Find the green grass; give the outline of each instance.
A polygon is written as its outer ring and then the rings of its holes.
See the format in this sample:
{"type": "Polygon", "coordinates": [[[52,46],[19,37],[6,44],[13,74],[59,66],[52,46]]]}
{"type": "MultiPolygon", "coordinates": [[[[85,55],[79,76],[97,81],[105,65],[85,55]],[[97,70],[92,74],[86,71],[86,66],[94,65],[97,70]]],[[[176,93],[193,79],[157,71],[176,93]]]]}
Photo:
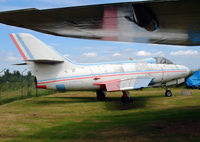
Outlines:
{"type": "MultiPolygon", "coordinates": [[[[19,86],[15,88],[13,86],[14,84],[12,83],[9,89],[7,85],[5,88],[5,86],[0,89],[0,105],[13,102],[19,100],[21,100],[29,98],[36,97],[36,90],[34,86],[29,86],[31,87],[24,86],[22,91],[22,87],[20,86],[19,86]]],[[[43,96],[51,94],[53,94],[57,91],[51,90],[38,89],[37,97],[38,96],[43,96]]]]}
{"type": "Polygon", "coordinates": [[[0,105],[0,141],[17,142],[75,142],[81,141],[86,142],[101,141],[117,142],[115,141],[152,142],[160,141],[167,142],[196,142],[200,141],[200,90],[191,90],[193,94],[192,96],[181,96],[181,89],[174,89],[172,90],[175,96],[170,98],[164,97],[164,90],[160,89],[144,89],[144,91],[131,91],[131,95],[133,99],[133,103],[125,104],[120,103],[121,92],[109,93],[107,94],[108,100],[105,102],[98,102],[95,98],[95,92],[73,92],[61,93],[35,98],[30,98],[13,102],[8,104],[0,105]]]}

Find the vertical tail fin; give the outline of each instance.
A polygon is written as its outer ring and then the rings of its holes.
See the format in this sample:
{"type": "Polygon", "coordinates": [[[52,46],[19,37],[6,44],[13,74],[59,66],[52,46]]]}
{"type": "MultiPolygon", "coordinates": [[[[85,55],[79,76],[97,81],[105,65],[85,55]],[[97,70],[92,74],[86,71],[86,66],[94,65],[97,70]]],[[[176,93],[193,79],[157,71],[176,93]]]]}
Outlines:
{"type": "Polygon", "coordinates": [[[61,55],[52,48],[47,45],[35,37],[30,34],[21,33],[19,34],[10,34],[11,37],[19,51],[23,58],[26,62],[30,69],[32,73],[36,76],[37,80],[43,80],[51,78],[61,77],[65,75],[65,70],[72,68],[77,66],[72,63],[72,62],[61,55]]]}
{"type": "Polygon", "coordinates": [[[10,34],[11,37],[16,46],[24,60],[52,60],[63,61],[63,57],[58,54],[57,52],[41,41],[30,34],[22,33],[18,34],[10,34]]]}

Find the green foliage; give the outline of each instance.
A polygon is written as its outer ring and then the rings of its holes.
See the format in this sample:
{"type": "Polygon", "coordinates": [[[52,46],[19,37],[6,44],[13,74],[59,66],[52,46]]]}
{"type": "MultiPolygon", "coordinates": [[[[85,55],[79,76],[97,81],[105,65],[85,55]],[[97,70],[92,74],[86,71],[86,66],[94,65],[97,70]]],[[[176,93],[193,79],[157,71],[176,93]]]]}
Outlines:
{"type": "Polygon", "coordinates": [[[15,90],[22,86],[27,86],[29,87],[33,85],[34,79],[34,75],[33,77],[30,71],[26,74],[28,75],[22,75],[19,71],[15,71],[12,73],[11,74],[8,68],[4,73],[4,75],[0,77],[0,83],[1,89],[6,90],[15,90]]]}
{"type": "MultiPolygon", "coordinates": [[[[26,74],[28,75],[22,75],[19,71],[15,71],[12,73],[11,74],[8,68],[4,73],[4,75],[0,77],[0,104],[4,104],[12,102],[18,100],[34,97],[36,97],[36,90],[34,81],[34,77],[31,73],[30,71],[26,74]]],[[[38,89],[38,96],[42,96],[51,94],[57,92],[55,91],[38,89]]]]}

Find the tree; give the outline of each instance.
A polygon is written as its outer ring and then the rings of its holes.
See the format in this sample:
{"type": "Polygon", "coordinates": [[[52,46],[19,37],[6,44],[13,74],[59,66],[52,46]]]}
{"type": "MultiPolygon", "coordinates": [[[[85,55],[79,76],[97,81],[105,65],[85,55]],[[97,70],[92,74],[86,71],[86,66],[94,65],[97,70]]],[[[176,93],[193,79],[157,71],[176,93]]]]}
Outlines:
{"type": "Polygon", "coordinates": [[[32,76],[32,74],[29,70],[27,73],[27,78],[31,78],[32,76]]]}
{"type": "Polygon", "coordinates": [[[4,75],[0,77],[0,83],[13,82],[21,82],[22,78],[24,80],[26,84],[32,84],[33,80],[34,82],[34,77],[33,77],[31,72],[29,71],[26,76],[22,76],[20,72],[21,71],[13,71],[13,73],[10,73],[9,69],[7,69],[4,73],[4,75]]]}
{"type": "Polygon", "coordinates": [[[8,68],[4,73],[4,76],[9,77],[11,74],[8,68]]]}

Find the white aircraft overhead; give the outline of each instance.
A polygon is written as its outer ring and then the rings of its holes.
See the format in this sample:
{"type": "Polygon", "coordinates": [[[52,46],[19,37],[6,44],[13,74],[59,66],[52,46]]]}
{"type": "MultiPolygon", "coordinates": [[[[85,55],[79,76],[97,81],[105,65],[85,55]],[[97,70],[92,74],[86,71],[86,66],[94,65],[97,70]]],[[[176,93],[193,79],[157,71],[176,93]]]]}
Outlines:
{"type": "MultiPolygon", "coordinates": [[[[19,51],[21,55],[33,74],[36,78],[37,87],[45,89],[54,89],[63,91],[74,90],[92,90],[97,91],[97,99],[101,100],[105,100],[105,92],[119,91],[123,91],[122,102],[126,102],[130,100],[128,90],[132,90],[155,86],[161,86],[163,85],[168,86],[183,83],[188,75],[190,71],[187,67],[180,65],[173,64],[172,62],[164,58],[153,58],[146,60],[137,61],[132,61],[113,63],[84,64],[80,64],[74,63],[35,37],[30,34],[21,33],[19,34],[10,34],[11,37],[19,51]]],[[[165,96],[172,96],[172,92],[166,88],[165,96]]]]}
{"type": "Polygon", "coordinates": [[[135,0],[132,2],[114,3],[110,4],[94,5],[74,7],[57,8],[40,10],[34,8],[4,12],[0,12],[0,23],[29,29],[41,32],[60,36],[73,37],[87,39],[91,39],[113,41],[138,42],[141,43],[166,44],[173,45],[184,45],[189,46],[196,45],[200,45],[200,0],[143,0],[145,1],[135,0]]]}

